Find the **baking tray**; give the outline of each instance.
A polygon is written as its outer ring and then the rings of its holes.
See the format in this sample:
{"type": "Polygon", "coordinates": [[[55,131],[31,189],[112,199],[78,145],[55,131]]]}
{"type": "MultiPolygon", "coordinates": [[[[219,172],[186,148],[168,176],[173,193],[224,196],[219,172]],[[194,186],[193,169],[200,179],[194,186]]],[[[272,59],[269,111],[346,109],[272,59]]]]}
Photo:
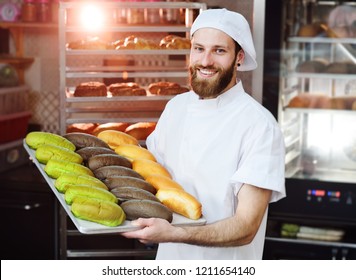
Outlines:
{"type": "MultiPolygon", "coordinates": [[[[30,157],[30,160],[35,164],[53,192],[78,230],[80,232],[84,234],[90,234],[119,233],[132,231],[140,228],[138,227],[132,226],[130,221],[126,221],[122,224],[120,226],[112,227],[105,226],[100,224],[76,218],[71,211],[70,206],[65,203],[64,194],[58,192],[54,185],[55,179],[50,178],[44,171],[44,165],[38,162],[35,156],[35,150],[32,150],[26,143],[24,138],[23,145],[30,157]]],[[[173,212],[173,217],[172,224],[178,226],[189,226],[203,225],[207,222],[203,217],[197,220],[189,219],[183,216],[173,212]]]]}

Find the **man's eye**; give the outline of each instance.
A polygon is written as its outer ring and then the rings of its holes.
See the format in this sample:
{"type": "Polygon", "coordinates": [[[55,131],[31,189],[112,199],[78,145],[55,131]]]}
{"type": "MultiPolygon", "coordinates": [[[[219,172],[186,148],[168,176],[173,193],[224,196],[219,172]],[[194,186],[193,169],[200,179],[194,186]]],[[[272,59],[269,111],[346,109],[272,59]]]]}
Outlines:
{"type": "Polygon", "coordinates": [[[216,53],[219,54],[224,54],[226,51],[223,49],[216,49],[216,53]]]}
{"type": "Polygon", "coordinates": [[[203,48],[199,47],[197,47],[193,48],[197,51],[202,52],[203,50],[203,48]]]}

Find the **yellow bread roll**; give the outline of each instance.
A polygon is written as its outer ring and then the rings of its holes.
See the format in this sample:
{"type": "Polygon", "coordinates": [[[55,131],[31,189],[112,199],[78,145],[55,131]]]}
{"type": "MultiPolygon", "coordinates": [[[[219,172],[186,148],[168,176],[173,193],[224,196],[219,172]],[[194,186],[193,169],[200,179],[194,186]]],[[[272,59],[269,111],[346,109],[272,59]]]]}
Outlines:
{"type": "Polygon", "coordinates": [[[145,148],[141,147],[137,145],[129,144],[122,144],[115,148],[115,152],[120,155],[125,157],[132,161],[136,159],[140,159],[141,158],[156,161],[156,159],[152,153],[145,148]]]}
{"type": "Polygon", "coordinates": [[[118,203],[118,198],[112,193],[110,191],[99,188],[86,185],[70,185],[72,186],[68,186],[67,190],[65,192],[65,200],[67,204],[71,205],[75,197],[80,196],[86,196],[84,197],[94,198],[111,202],[118,203]]]}
{"type": "Polygon", "coordinates": [[[118,204],[112,202],[85,197],[81,196],[74,197],[71,207],[71,211],[76,218],[77,218],[94,222],[108,226],[113,227],[121,225],[126,219],[126,215],[122,209],[118,204]]]}
{"type": "Polygon", "coordinates": [[[159,190],[165,188],[172,188],[182,190],[184,190],[184,188],[178,183],[172,179],[166,176],[158,174],[154,174],[147,177],[146,176],[146,181],[150,183],[156,190],[159,190]]]}
{"type": "Polygon", "coordinates": [[[139,173],[140,175],[146,179],[149,176],[155,174],[159,174],[165,176],[169,178],[173,178],[172,177],[168,170],[159,163],[151,160],[143,159],[135,159],[132,163],[132,169],[139,173]]]}
{"type": "Polygon", "coordinates": [[[182,215],[190,219],[196,220],[200,218],[202,214],[202,206],[200,202],[196,198],[190,194],[182,190],[171,188],[162,188],[157,191],[156,196],[161,202],[174,212],[182,215]]]}
{"type": "Polygon", "coordinates": [[[88,168],[80,164],[67,161],[54,159],[50,159],[45,166],[44,170],[49,177],[56,179],[61,175],[64,173],[72,173],[82,175],[87,175],[94,176],[93,172],[88,168]]]}
{"type": "Polygon", "coordinates": [[[55,180],[54,185],[57,190],[62,193],[64,193],[68,187],[68,186],[73,185],[87,185],[100,188],[107,190],[108,190],[108,188],[102,181],[95,177],[87,175],[83,175],[68,173],[63,173],[55,180]]]}
{"type": "Polygon", "coordinates": [[[32,149],[36,149],[40,146],[44,144],[50,144],[58,146],[64,147],[70,150],[75,151],[76,149],[75,145],[68,140],[62,136],[47,132],[34,131],[29,133],[25,136],[25,141],[28,146],[32,149]]]}
{"type": "Polygon", "coordinates": [[[43,164],[47,163],[49,159],[53,158],[56,159],[65,160],[81,164],[83,162],[83,158],[80,155],[73,151],[69,149],[60,146],[56,146],[51,144],[43,144],[37,148],[35,152],[35,156],[38,161],[43,164]]]}
{"type": "Polygon", "coordinates": [[[120,145],[124,144],[128,144],[139,145],[139,144],[138,140],[134,137],[129,135],[124,132],[113,130],[105,130],[100,132],[97,136],[98,138],[102,140],[108,144],[110,148],[114,149],[120,145]]]}

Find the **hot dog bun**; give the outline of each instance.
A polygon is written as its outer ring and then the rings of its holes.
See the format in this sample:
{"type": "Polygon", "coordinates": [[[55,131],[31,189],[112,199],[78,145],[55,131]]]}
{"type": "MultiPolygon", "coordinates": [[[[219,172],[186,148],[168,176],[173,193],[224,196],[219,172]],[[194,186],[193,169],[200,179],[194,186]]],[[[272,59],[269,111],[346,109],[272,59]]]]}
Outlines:
{"type": "Polygon", "coordinates": [[[182,215],[190,219],[196,220],[200,218],[202,214],[202,206],[200,202],[196,198],[190,194],[182,190],[171,188],[162,188],[157,191],[156,196],[161,202],[174,212],[182,215]]]}

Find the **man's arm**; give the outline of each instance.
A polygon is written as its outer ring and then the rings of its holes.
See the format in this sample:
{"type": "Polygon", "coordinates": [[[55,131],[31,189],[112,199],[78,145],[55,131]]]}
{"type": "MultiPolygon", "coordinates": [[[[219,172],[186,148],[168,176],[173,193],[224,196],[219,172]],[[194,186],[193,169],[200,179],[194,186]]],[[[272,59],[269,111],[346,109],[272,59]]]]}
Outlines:
{"type": "Polygon", "coordinates": [[[257,232],[262,220],[270,199],[271,191],[255,187],[251,185],[244,184],[238,194],[238,203],[235,215],[231,217],[214,223],[201,226],[177,227],[173,226],[165,220],[153,218],[149,219],[139,219],[133,223],[143,228],[132,232],[122,233],[122,235],[128,238],[136,238],[145,243],[152,243],[175,242],[199,245],[204,246],[216,246],[221,247],[245,245],[251,242],[257,232]]]}

